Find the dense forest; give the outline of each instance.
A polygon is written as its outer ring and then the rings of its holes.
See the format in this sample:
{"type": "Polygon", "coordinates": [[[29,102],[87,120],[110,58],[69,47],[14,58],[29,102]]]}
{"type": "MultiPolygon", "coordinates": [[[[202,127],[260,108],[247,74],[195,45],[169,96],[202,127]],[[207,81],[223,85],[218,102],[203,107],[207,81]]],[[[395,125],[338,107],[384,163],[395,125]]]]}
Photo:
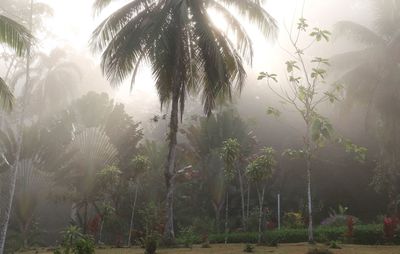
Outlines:
{"type": "Polygon", "coordinates": [[[91,248],[101,246],[128,247],[142,245],[149,254],[154,253],[156,246],[190,246],[197,243],[209,248],[209,243],[268,243],[346,241],[359,244],[398,243],[400,190],[400,0],[342,1],[327,3],[326,9],[313,1],[288,1],[297,6],[283,7],[285,22],[281,21],[275,5],[255,0],[93,0],[87,16],[97,21],[88,34],[84,51],[59,42],[50,24],[57,13],[53,1],[25,0],[0,0],[0,224],[0,254],[54,245],[55,253],[94,253],[90,251],[76,252],[72,243],[91,248]],[[346,7],[349,1],[353,9],[331,14],[327,6],[346,7]],[[356,11],[359,19],[347,20],[356,11]]]}

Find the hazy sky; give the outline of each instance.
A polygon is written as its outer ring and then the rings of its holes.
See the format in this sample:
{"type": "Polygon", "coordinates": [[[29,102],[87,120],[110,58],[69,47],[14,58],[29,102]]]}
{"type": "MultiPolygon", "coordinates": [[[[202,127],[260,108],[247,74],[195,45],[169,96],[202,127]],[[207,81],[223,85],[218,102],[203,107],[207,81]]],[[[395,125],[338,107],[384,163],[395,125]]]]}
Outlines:
{"type": "MultiPolygon", "coordinates": [[[[99,22],[108,13],[127,0],[116,1],[117,3],[106,11],[102,16],[96,18],[93,16],[92,7],[93,0],[40,0],[51,6],[54,10],[54,16],[46,23],[50,31],[55,34],[54,38],[49,39],[42,43],[42,46],[47,49],[58,47],[69,46],[74,48],[82,54],[85,54],[91,57],[97,62],[99,61],[99,56],[92,56],[88,49],[88,43],[91,33],[99,22]]],[[[272,43],[265,40],[256,33],[253,28],[249,28],[249,31],[252,36],[256,51],[253,68],[255,73],[264,70],[274,68],[276,64],[283,57],[283,52],[279,46],[284,44],[286,33],[284,28],[286,24],[289,28],[294,16],[298,17],[300,11],[304,0],[269,0],[265,6],[266,10],[270,12],[278,22],[280,27],[280,34],[278,42],[272,43]]],[[[366,11],[365,6],[366,0],[306,0],[305,9],[305,16],[309,21],[311,26],[319,26],[331,29],[332,24],[337,21],[343,19],[348,19],[361,20],[366,11]]],[[[155,91],[152,85],[151,76],[149,71],[143,68],[137,80],[137,83],[131,95],[127,87],[116,92],[116,96],[122,101],[127,102],[140,98],[143,105],[144,98],[143,94],[148,95],[147,99],[154,107],[158,102],[155,98],[155,91]]]]}

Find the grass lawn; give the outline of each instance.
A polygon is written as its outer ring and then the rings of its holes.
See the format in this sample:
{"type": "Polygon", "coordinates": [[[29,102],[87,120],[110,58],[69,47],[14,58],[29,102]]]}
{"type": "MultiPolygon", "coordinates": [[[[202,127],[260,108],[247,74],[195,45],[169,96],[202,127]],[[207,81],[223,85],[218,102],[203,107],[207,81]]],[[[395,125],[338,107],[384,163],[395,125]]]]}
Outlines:
{"type": "MultiPolygon", "coordinates": [[[[243,254],[244,244],[231,244],[227,246],[222,244],[218,245],[214,245],[210,248],[200,248],[196,246],[192,249],[161,249],[157,251],[157,254],[243,254]]],[[[400,254],[400,246],[371,246],[349,245],[341,245],[342,249],[336,250],[332,250],[333,253],[342,254],[400,254]]],[[[256,246],[254,253],[257,254],[265,253],[284,254],[305,254],[310,247],[306,244],[282,244],[277,248],[256,246]]],[[[145,250],[137,248],[131,249],[100,249],[96,251],[96,254],[143,254],[145,250]]],[[[37,252],[22,252],[25,254],[33,254],[37,253],[42,254],[51,254],[51,252],[41,251],[37,252]]]]}

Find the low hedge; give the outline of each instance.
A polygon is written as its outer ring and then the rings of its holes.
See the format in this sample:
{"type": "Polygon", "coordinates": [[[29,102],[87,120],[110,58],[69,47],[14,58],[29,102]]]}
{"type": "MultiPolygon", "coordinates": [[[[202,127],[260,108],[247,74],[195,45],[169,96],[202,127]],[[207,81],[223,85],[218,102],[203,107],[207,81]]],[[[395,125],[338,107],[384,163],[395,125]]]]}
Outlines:
{"type": "MultiPolygon", "coordinates": [[[[400,244],[400,234],[389,242],[385,241],[383,233],[382,225],[358,225],[354,227],[353,238],[349,239],[344,237],[345,232],[347,231],[347,227],[319,227],[314,230],[314,237],[317,242],[340,241],[364,245],[371,245],[391,243],[394,244],[400,244]]],[[[283,229],[279,230],[266,231],[263,235],[263,243],[277,242],[280,243],[296,243],[308,241],[308,236],[307,229],[283,229]]],[[[232,233],[228,234],[228,243],[257,243],[258,236],[257,232],[241,232],[239,233],[232,233]]],[[[210,243],[224,243],[225,239],[225,234],[211,234],[209,237],[210,243]]]]}

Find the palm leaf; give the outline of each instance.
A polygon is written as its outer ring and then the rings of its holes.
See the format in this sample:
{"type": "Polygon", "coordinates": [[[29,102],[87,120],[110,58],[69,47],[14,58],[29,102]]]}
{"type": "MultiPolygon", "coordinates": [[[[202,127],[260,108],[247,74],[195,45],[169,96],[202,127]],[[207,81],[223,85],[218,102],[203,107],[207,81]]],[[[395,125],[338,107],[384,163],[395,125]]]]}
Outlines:
{"type": "Polygon", "coordinates": [[[385,40],[382,38],[380,36],[370,29],[364,26],[351,21],[340,21],[335,24],[334,33],[336,37],[341,36],[345,36],[357,42],[359,42],[368,45],[373,46],[385,44],[385,40]]]}
{"type": "Polygon", "coordinates": [[[0,43],[4,43],[16,51],[17,55],[22,56],[27,49],[30,45],[34,37],[30,34],[29,30],[22,25],[7,17],[3,15],[0,15],[0,43]]]}
{"type": "Polygon", "coordinates": [[[4,80],[0,77],[0,107],[4,110],[8,112],[9,112],[12,110],[14,102],[14,97],[8,86],[4,80]]]}

